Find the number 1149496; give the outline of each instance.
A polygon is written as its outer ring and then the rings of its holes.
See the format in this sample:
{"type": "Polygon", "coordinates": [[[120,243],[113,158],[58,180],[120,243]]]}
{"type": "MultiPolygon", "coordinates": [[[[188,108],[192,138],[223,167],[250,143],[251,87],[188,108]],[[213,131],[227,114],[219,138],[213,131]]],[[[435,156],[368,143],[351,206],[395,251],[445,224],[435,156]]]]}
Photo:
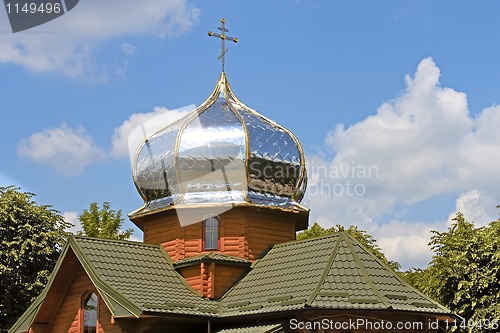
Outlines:
{"type": "Polygon", "coordinates": [[[51,14],[53,13],[58,14],[62,11],[61,5],[59,2],[53,3],[48,2],[44,3],[37,3],[33,2],[29,3],[22,3],[20,4],[16,2],[10,3],[10,2],[5,5],[7,10],[7,14],[21,14],[19,13],[28,14],[42,13],[51,14]]]}

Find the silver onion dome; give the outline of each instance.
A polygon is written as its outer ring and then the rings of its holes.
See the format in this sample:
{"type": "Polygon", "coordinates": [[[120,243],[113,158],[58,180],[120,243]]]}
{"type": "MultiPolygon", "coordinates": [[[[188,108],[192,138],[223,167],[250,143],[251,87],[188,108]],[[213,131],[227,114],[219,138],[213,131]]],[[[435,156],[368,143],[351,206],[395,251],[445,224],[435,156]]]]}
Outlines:
{"type": "Polygon", "coordinates": [[[141,212],[169,208],[177,205],[220,204],[245,204],[291,208],[302,200],[306,188],[307,180],[303,150],[297,138],[288,130],[248,107],[238,100],[231,88],[223,71],[213,92],[203,104],[179,120],[163,128],[146,138],[137,149],[133,170],[134,183],[146,203],[141,212]]]}

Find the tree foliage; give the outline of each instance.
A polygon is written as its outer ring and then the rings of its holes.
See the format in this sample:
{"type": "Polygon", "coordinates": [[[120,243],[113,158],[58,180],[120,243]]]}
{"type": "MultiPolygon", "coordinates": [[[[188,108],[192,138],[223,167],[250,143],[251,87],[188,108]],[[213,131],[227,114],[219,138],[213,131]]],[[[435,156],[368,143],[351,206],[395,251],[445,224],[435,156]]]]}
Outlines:
{"type": "MultiPolygon", "coordinates": [[[[442,232],[434,231],[430,244],[435,253],[430,264],[426,269],[410,270],[404,274],[408,281],[414,286],[441,303],[467,320],[477,323],[483,320],[500,319],[500,219],[492,222],[484,227],[476,228],[473,223],[466,221],[461,213],[458,213],[447,231],[442,232]]],[[[483,327],[476,327],[473,332],[490,332],[498,330],[488,330],[483,327]]]]}
{"type": "Polygon", "coordinates": [[[307,230],[298,233],[296,239],[298,240],[334,234],[338,232],[343,231],[355,238],[359,242],[365,247],[369,250],[379,259],[394,270],[397,271],[400,267],[399,263],[393,261],[389,261],[378,245],[377,245],[374,237],[370,235],[365,231],[360,229],[356,226],[351,226],[347,229],[340,225],[326,229],[322,227],[316,222],[312,227],[307,230]]]}
{"type": "Polygon", "coordinates": [[[33,200],[34,193],[21,192],[19,188],[10,186],[8,187],[0,187],[0,290],[2,294],[0,298],[0,332],[7,330],[28,307],[33,300],[42,290],[46,284],[68,234],[64,229],[70,226],[57,211],[48,206],[40,205],[33,200]]]}
{"type": "Polygon", "coordinates": [[[121,210],[116,211],[112,209],[109,202],[104,202],[102,208],[99,208],[97,201],[90,204],[89,209],[85,209],[83,213],[79,216],[79,220],[81,223],[84,231],[77,234],[99,238],[124,240],[129,239],[133,232],[132,229],[121,230],[123,222],[122,214],[121,210]]]}

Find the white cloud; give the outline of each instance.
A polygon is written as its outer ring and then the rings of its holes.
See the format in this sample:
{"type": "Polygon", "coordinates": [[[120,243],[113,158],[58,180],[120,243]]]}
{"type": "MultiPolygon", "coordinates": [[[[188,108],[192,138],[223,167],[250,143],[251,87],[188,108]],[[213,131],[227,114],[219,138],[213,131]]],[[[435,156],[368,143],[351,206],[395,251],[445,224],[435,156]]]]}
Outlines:
{"type": "Polygon", "coordinates": [[[417,206],[420,202],[455,193],[462,193],[457,199],[456,208],[464,213],[466,218],[482,223],[490,222],[497,203],[494,198],[500,197],[500,179],[497,174],[500,160],[500,106],[492,106],[485,109],[475,118],[469,114],[466,94],[447,87],[441,87],[439,82],[440,70],[431,58],[426,58],[420,63],[414,76],[406,76],[406,89],[396,98],[382,104],[373,115],[347,128],[340,124],[326,136],[325,143],[336,155],[330,160],[319,154],[309,157],[310,186],[306,194],[308,203],[312,210],[312,218],[327,226],[339,223],[347,225],[355,224],[376,236],[383,249],[403,261],[423,262],[430,257],[426,245],[430,238],[428,229],[435,226],[446,229],[445,216],[434,217],[442,223],[417,223],[418,229],[408,222],[389,222],[384,220],[390,215],[396,215],[407,207],[417,206]],[[373,169],[371,174],[366,171],[373,169]]]}
{"type": "Polygon", "coordinates": [[[413,267],[426,267],[431,260],[432,256],[429,245],[431,235],[431,230],[443,230],[446,225],[446,221],[412,223],[407,221],[393,220],[378,227],[373,231],[373,235],[377,241],[378,245],[383,249],[383,251],[390,260],[394,260],[402,264],[402,269],[407,269],[413,267]]]}
{"type": "Polygon", "coordinates": [[[112,151],[108,153],[101,149],[85,131],[84,127],[72,128],[63,123],[60,127],[45,129],[19,141],[17,149],[18,156],[31,159],[36,162],[53,168],[57,171],[68,176],[78,175],[84,172],[85,168],[91,164],[104,159],[110,156],[116,158],[129,156],[132,163],[136,150],[145,137],[175,121],[194,109],[194,104],[178,109],[172,110],[162,107],[155,107],[153,112],[133,114],[119,126],[114,129],[114,135],[112,139],[112,151]]]}
{"type": "Polygon", "coordinates": [[[185,115],[190,111],[194,109],[194,105],[190,105],[179,109],[171,110],[164,107],[155,107],[153,112],[147,113],[139,113],[133,114],[119,126],[114,131],[114,135],[112,141],[112,155],[115,157],[122,157],[129,156],[132,161],[138,147],[144,138],[161,128],[166,126],[185,115]]]}
{"type": "MultiPolygon", "coordinates": [[[[83,78],[94,81],[106,81],[112,72],[122,73],[110,64],[100,64],[96,59],[95,52],[101,42],[108,39],[147,34],[155,36],[159,38],[177,36],[191,29],[193,25],[197,23],[200,11],[192,5],[187,4],[185,0],[171,0],[167,1],[145,0],[140,1],[130,0],[88,0],[80,1],[76,7],[69,12],[54,20],[37,27],[15,34],[0,34],[0,63],[13,63],[33,71],[57,71],[74,78],[83,78]]],[[[0,11],[0,29],[4,31],[10,30],[8,19],[4,11],[0,11]]],[[[132,49],[128,48],[125,54],[129,56],[132,49]]],[[[116,49],[118,55],[120,50],[116,49]]],[[[121,49],[123,53],[123,44],[121,49]]]]}
{"type": "Polygon", "coordinates": [[[140,237],[138,237],[134,235],[132,235],[128,240],[136,242],[140,242],[141,244],[143,241],[144,240],[140,237]]]}
{"type": "Polygon", "coordinates": [[[82,230],[82,227],[80,222],[78,218],[78,213],[75,211],[66,211],[62,213],[62,215],[65,221],[71,223],[73,226],[67,229],[65,230],[67,231],[76,234],[77,232],[82,230]]]}
{"type": "Polygon", "coordinates": [[[91,137],[87,135],[82,127],[74,129],[63,124],[59,127],[48,129],[35,133],[19,142],[17,152],[19,156],[31,159],[39,163],[49,166],[66,175],[76,175],[82,173],[88,165],[103,158],[105,154],[93,141],[91,137]]]}
{"type": "Polygon", "coordinates": [[[455,212],[451,213],[448,218],[448,226],[450,226],[453,218],[456,216],[456,212],[461,212],[467,221],[474,222],[476,226],[483,226],[488,224],[488,223],[497,219],[498,211],[495,206],[499,204],[494,200],[497,200],[498,196],[476,190],[471,190],[461,194],[456,200],[455,208],[455,212]]]}

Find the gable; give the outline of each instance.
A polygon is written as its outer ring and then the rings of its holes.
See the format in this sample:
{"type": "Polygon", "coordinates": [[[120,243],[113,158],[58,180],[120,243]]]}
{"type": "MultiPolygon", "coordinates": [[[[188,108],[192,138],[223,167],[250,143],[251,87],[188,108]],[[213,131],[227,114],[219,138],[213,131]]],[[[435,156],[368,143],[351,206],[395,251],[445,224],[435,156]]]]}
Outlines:
{"type": "Polygon", "coordinates": [[[110,310],[101,293],[91,279],[71,247],[67,247],[63,252],[56,266],[46,287],[40,295],[26,312],[12,327],[8,332],[26,332],[31,328],[35,328],[34,332],[67,332],[77,328],[80,324],[80,316],[83,297],[91,292],[98,294],[99,304],[99,322],[100,328],[106,328],[105,332],[122,332],[118,327],[109,328],[112,321],[112,315],[110,310]]]}
{"type": "Polygon", "coordinates": [[[98,292],[113,318],[121,318],[126,317],[137,318],[144,314],[152,313],[175,314],[189,314],[213,316],[216,312],[216,303],[202,298],[188,286],[182,277],[175,271],[171,260],[161,246],[125,241],[106,240],[81,237],[72,237],[68,241],[57,263],[46,287],[35,301],[11,328],[9,333],[25,332],[34,324],[47,325],[52,322],[55,315],[63,301],[63,296],[69,288],[79,269],[89,280],[98,292]]]}
{"type": "Polygon", "coordinates": [[[334,235],[274,245],[265,256],[253,263],[250,271],[218,301],[203,298],[189,287],[186,281],[175,269],[173,263],[162,246],[134,242],[75,237],[69,239],[44,291],[9,331],[11,333],[26,332],[34,323],[44,325],[52,322],[56,311],[64,304],[61,296],[69,289],[78,289],[71,285],[79,275],[84,275],[99,294],[113,318],[138,318],[144,316],[193,316],[199,318],[223,318],[306,309],[367,310],[396,311],[454,316],[449,310],[417,291],[354,239],[345,233],[339,233],[334,235]]]}

